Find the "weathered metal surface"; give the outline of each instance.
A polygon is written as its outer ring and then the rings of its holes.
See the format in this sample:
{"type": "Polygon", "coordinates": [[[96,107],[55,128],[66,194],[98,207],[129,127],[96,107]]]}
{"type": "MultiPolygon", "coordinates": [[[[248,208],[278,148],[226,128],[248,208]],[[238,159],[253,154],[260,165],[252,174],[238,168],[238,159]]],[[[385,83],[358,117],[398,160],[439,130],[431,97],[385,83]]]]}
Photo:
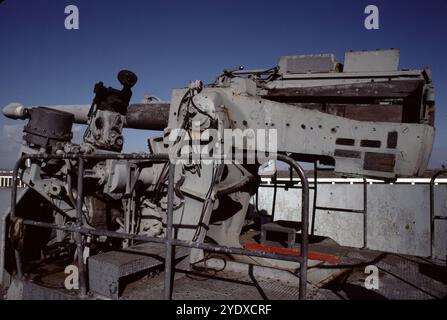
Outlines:
{"type": "MultiPolygon", "coordinates": [[[[429,184],[387,184],[375,183],[367,185],[367,222],[367,247],[376,250],[426,257],[430,256],[430,223],[429,200],[429,184]]],[[[316,210],[315,234],[330,237],[342,245],[359,248],[363,246],[363,214],[356,212],[343,212],[327,210],[316,210]]],[[[319,183],[317,205],[355,210],[362,210],[363,202],[363,186],[359,184],[340,183],[334,184],[323,184],[319,183]]],[[[292,214],[296,206],[289,201],[300,195],[300,189],[290,189],[286,191],[278,189],[277,195],[275,219],[297,221],[292,214]]],[[[435,221],[435,250],[437,258],[445,260],[447,255],[446,242],[446,220],[435,221]]],[[[437,214],[443,216],[447,216],[447,185],[439,184],[434,187],[435,193],[434,202],[437,214]]],[[[261,188],[259,192],[259,206],[263,209],[271,210],[273,194],[272,188],[261,188]]],[[[312,189],[310,195],[311,199],[313,195],[312,189]]]]}
{"type": "MultiPolygon", "coordinates": [[[[424,259],[400,255],[386,254],[364,250],[351,249],[344,254],[344,262],[349,266],[346,270],[350,272],[343,280],[328,277],[326,282],[321,283],[322,287],[310,286],[308,298],[314,300],[339,300],[432,299],[443,299],[447,294],[447,288],[445,284],[445,267],[424,259]],[[379,290],[368,290],[364,287],[365,281],[365,267],[369,264],[375,264],[379,269],[379,290]]],[[[266,300],[294,300],[298,298],[297,284],[300,280],[289,272],[255,266],[250,266],[227,261],[227,268],[221,270],[225,263],[221,258],[215,258],[200,265],[208,268],[202,272],[196,271],[178,274],[175,280],[173,298],[183,300],[266,300]]],[[[67,290],[48,288],[35,283],[14,280],[13,285],[7,294],[8,299],[50,300],[78,299],[78,296],[67,290]]],[[[126,300],[130,299],[157,300],[162,299],[163,283],[163,274],[150,278],[144,278],[127,286],[123,292],[122,299],[126,300]]],[[[313,268],[321,277],[323,272],[329,269],[319,268],[313,268]]],[[[337,251],[342,248],[330,245],[329,250],[337,251]]],[[[103,299],[104,297],[93,295],[88,299],[103,299]]]]}
{"type": "Polygon", "coordinates": [[[79,300],[79,296],[73,291],[66,291],[51,289],[47,287],[34,283],[27,281],[23,281],[16,279],[14,279],[9,288],[6,297],[9,300],[79,300]]]}
{"type": "MultiPolygon", "coordinates": [[[[216,105],[224,104],[228,110],[228,116],[233,122],[237,129],[245,130],[249,128],[254,130],[263,129],[277,129],[277,150],[304,155],[326,156],[335,159],[335,171],[352,175],[362,175],[392,179],[396,176],[412,176],[422,174],[422,170],[426,168],[433,143],[434,135],[433,127],[427,124],[411,123],[404,123],[364,122],[339,117],[309,109],[295,107],[285,103],[281,103],[249,96],[235,95],[231,88],[226,89],[216,88],[205,88],[202,94],[207,96],[216,105]],[[392,171],[369,170],[364,168],[364,154],[371,149],[358,145],[345,149],[361,152],[360,158],[354,159],[335,156],[335,149],[341,149],[334,144],[337,138],[360,140],[367,139],[381,141],[381,148],[374,150],[378,152],[395,154],[396,161],[392,171]],[[389,132],[398,132],[397,148],[391,151],[386,148],[389,132]]],[[[174,90],[173,103],[178,104],[184,94],[184,90],[174,90]]],[[[176,117],[171,113],[169,127],[176,127],[176,117]]],[[[234,132],[239,138],[246,133],[242,132],[234,132]]]]}
{"type": "Polygon", "coordinates": [[[58,142],[63,142],[65,143],[70,141],[72,137],[72,131],[73,115],[69,113],[42,107],[36,108],[29,111],[30,117],[30,121],[24,128],[25,135],[23,139],[29,143],[36,144],[42,147],[53,146],[58,142]]]}
{"type": "MultiPolygon", "coordinates": [[[[317,210],[315,221],[314,235],[322,235],[330,237],[342,245],[357,247],[363,247],[363,218],[361,214],[354,212],[342,212],[326,210],[317,210]]],[[[363,191],[361,185],[343,185],[342,184],[332,185],[320,184],[318,187],[318,196],[317,205],[335,208],[341,208],[355,210],[361,210],[363,206],[363,191]]],[[[280,188],[277,191],[277,195],[275,215],[275,220],[299,221],[300,220],[292,217],[292,213],[295,209],[295,205],[290,203],[290,199],[297,197],[301,194],[301,189],[289,189],[286,191],[280,188]]],[[[270,211],[272,206],[273,192],[272,188],[260,188],[259,193],[259,208],[270,211]]],[[[313,190],[310,190],[310,198],[312,199],[314,195],[313,190]]],[[[311,213],[313,210],[313,202],[310,206],[311,213]]]]}
{"type": "Polygon", "coordinates": [[[389,252],[396,252],[421,256],[430,256],[430,227],[429,204],[428,185],[406,185],[374,184],[368,186],[368,244],[369,248],[389,252]]]}
{"type": "Polygon", "coordinates": [[[287,86],[275,87],[269,90],[263,97],[274,101],[290,103],[308,109],[314,109],[322,112],[362,121],[370,121],[403,123],[417,123],[421,122],[421,114],[424,107],[421,101],[423,98],[425,81],[420,79],[403,79],[398,81],[393,80],[364,83],[352,83],[346,84],[340,80],[341,84],[303,86],[291,87],[287,86]]]}
{"type": "Polygon", "coordinates": [[[434,221],[434,225],[433,252],[433,257],[440,260],[447,261],[447,243],[446,239],[447,231],[447,220],[436,220],[434,221]]]}
{"type": "MultiPolygon", "coordinates": [[[[133,111],[127,109],[131,95],[130,87],[136,82],[136,76],[124,70],[118,77],[124,88],[120,90],[105,87],[99,82],[95,87],[95,98],[87,116],[74,106],[75,121],[85,121],[88,125],[82,144],[67,142],[41,154],[42,150],[33,143],[24,143],[20,151],[21,157],[14,170],[13,185],[20,170],[24,182],[32,188],[46,209],[31,216],[16,210],[17,193],[14,187],[11,198],[11,221],[18,230],[42,230],[43,238],[34,253],[49,247],[50,236],[48,231],[40,228],[59,230],[57,240],[63,242],[69,234],[74,234],[80,278],[80,294],[87,294],[83,257],[85,234],[125,240],[120,243],[126,249],[134,239],[165,245],[164,299],[171,299],[174,274],[172,251],[177,247],[253,257],[261,265],[272,259],[272,266],[281,267],[275,260],[284,260],[300,267],[300,298],[306,298],[309,210],[309,186],[306,176],[296,160],[319,160],[335,165],[335,171],[346,175],[369,176],[387,179],[421,174],[426,168],[434,138],[432,118],[434,107],[433,87],[428,71],[398,72],[388,66],[385,73],[371,72],[364,74],[360,68],[347,77],[333,56],[325,57],[284,58],[283,75],[275,68],[262,71],[243,72],[227,70],[210,85],[204,85],[202,81],[192,81],[186,89],[174,89],[170,106],[161,102],[136,105],[133,111]],[[272,154],[297,172],[301,180],[302,192],[296,195],[302,200],[294,209],[301,209],[301,236],[300,257],[277,252],[247,250],[237,241],[248,209],[249,199],[258,187],[259,165],[269,160],[272,154]],[[202,157],[197,148],[185,150],[181,148],[188,137],[202,140],[204,131],[211,130],[221,133],[230,128],[238,150],[248,152],[250,148],[242,142],[248,135],[268,129],[269,144],[256,140],[257,162],[239,164],[237,160],[222,165],[220,155],[209,153],[214,158],[207,162],[173,161],[177,155],[182,159],[202,157]],[[124,126],[143,129],[164,129],[163,136],[149,140],[149,149],[162,154],[120,154],[123,142],[121,130],[124,126]],[[396,122],[370,121],[373,105],[377,110],[394,104],[396,122]],[[104,216],[104,224],[89,224],[97,214],[104,216]],[[315,79],[301,73],[306,69],[321,76],[315,79]],[[104,203],[103,207],[91,205],[90,197],[104,203]],[[141,168],[147,168],[146,178],[138,179],[141,168]],[[205,242],[206,233],[216,241],[218,245],[205,242]],[[118,170],[115,159],[123,163],[118,170]],[[159,106],[148,110],[147,105],[159,106]],[[329,113],[327,103],[333,104],[329,113]]],[[[115,294],[119,289],[111,293],[109,286],[128,274],[120,267],[130,266],[131,273],[141,271],[139,261],[128,256],[110,260],[115,264],[114,278],[98,285],[100,291],[115,294]]],[[[25,278],[22,268],[28,261],[24,258],[21,233],[17,233],[13,240],[17,278],[25,278]]],[[[26,119],[33,112],[16,105],[4,109],[6,116],[26,119]]],[[[333,202],[322,211],[342,213],[333,202]]],[[[361,55],[361,65],[381,63],[361,55]]],[[[360,215],[365,211],[350,208],[343,213],[360,215]]],[[[231,146],[225,145],[222,156],[228,158],[231,146]]],[[[100,280],[99,267],[93,267],[94,277],[100,280]]],[[[367,220],[361,232],[366,236],[367,220]]],[[[88,237],[95,244],[97,237],[88,237]]]]}
{"type": "Polygon", "coordinates": [[[333,72],[337,71],[338,63],[334,55],[330,54],[326,55],[312,55],[290,56],[284,56],[280,58],[278,65],[280,74],[291,74],[314,73],[324,73],[333,72]]]}
{"type": "MultiPolygon", "coordinates": [[[[7,188],[1,188],[0,191],[0,242],[0,284],[5,285],[10,282],[10,275],[5,268],[5,254],[6,239],[8,235],[8,230],[5,229],[5,225],[9,217],[10,205],[11,189],[7,188]]],[[[20,200],[25,193],[27,189],[20,189],[17,193],[17,199],[20,200]]]]}
{"type": "MultiPolygon", "coordinates": [[[[396,161],[396,157],[395,154],[382,153],[374,152],[366,152],[365,155],[364,166],[362,167],[366,170],[376,171],[389,172],[393,172],[396,161]]],[[[378,144],[380,146],[380,140],[378,144]]]]}
{"type": "Polygon", "coordinates": [[[381,104],[371,103],[367,104],[363,103],[347,104],[348,103],[312,102],[293,102],[292,104],[298,107],[315,110],[326,113],[350,119],[362,121],[367,121],[390,122],[398,123],[403,121],[403,108],[402,104],[381,104]]]}
{"type": "Polygon", "coordinates": [[[287,247],[290,249],[294,247],[296,238],[297,228],[289,227],[280,225],[280,224],[273,222],[271,223],[267,223],[262,225],[261,228],[261,241],[260,239],[261,244],[265,244],[267,240],[267,235],[269,232],[280,233],[285,234],[287,237],[287,247]]]}
{"type": "Polygon", "coordinates": [[[384,49],[386,50],[364,51],[354,51],[346,52],[344,62],[344,72],[367,72],[390,71],[397,71],[399,66],[400,54],[399,49],[384,49]]]}
{"type": "Polygon", "coordinates": [[[168,103],[158,102],[160,103],[140,104],[133,104],[129,106],[128,111],[126,118],[126,122],[125,126],[129,128],[151,130],[162,130],[167,127],[169,112],[170,104],[168,103]]]}
{"type": "Polygon", "coordinates": [[[447,170],[443,169],[435,172],[430,181],[430,212],[431,226],[430,230],[431,236],[431,257],[440,258],[438,259],[447,260],[447,243],[446,239],[447,231],[447,200],[445,194],[439,194],[436,185],[436,180],[440,177],[447,174],[447,170]],[[441,201],[437,198],[440,197],[441,201]]]}
{"type": "Polygon", "coordinates": [[[404,98],[410,96],[408,95],[418,89],[423,82],[418,80],[403,80],[399,81],[378,82],[370,83],[346,84],[319,87],[272,89],[268,91],[268,97],[295,97],[298,99],[303,99],[307,97],[317,98],[321,100],[330,98],[337,99],[348,98],[353,99],[366,100],[372,98],[404,98]]]}
{"type": "MultiPolygon", "coordinates": [[[[135,247],[131,247],[124,251],[111,251],[93,256],[88,260],[89,270],[89,286],[90,290],[98,294],[114,299],[119,298],[126,284],[124,277],[137,276],[143,272],[146,274],[152,270],[159,273],[164,265],[164,259],[166,258],[165,247],[161,244],[145,244],[135,247]]],[[[177,250],[174,260],[177,262],[188,255],[187,250],[177,250]]]]}
{"type": "MultiPolygon", "coordinates": [[[[169,102],[151,102],[153,103],[132,104],[128,107],[126,119],[124,126],[128,128],[151,130],[163,130],[167,125],[170,105],[169,102]]],[[[50,105],[46,108],[72,113],[74,116],[74,123],[81,124],[86,124],[88,120],[88,113],[91,105],[50,105]]],[[[9,104],[3,110],[3,114],[7,117],[14,119],[24,119],[27,117],[22,110],[36,108],[32,106],[26,107],[20,104],[9,104]]]]}
{"type": "Polygon", "coordinates": [[[434,196],[433,200],[434,208],[434,214],[437,216],[447,218],[447,191],[446,187],[444,183],[440,184],[438,184],[434,186],[434,196]]]}

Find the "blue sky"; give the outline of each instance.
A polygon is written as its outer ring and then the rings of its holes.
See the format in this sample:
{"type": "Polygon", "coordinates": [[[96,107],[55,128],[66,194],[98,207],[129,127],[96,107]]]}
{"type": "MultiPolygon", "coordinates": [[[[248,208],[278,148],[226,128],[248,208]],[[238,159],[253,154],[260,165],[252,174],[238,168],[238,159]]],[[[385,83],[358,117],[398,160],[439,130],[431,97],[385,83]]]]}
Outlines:
{"type": "MultiPolygon", "coordinates": [[[[401,68],[422,68],[428,65],[432,70],[436,91],[437,114],[435,146],[431,166],[439,166],[447,161],[447,92],[447,22],[447,1],[364,1],[360,0],[294,1],[231,0],[221,1],[136,1],[93,0],[88,1],[62,0],[45,0],[37,1],[6,0],[0,3],[0,108],[13,101],[31,105],[89,103],[93,95],[92,91],[94,83],[101,80],[108,85],[117,86],[116,73],[123,68],[133,70],[140,78],[134,90],[133,102],[139,102],[144,94],[153,94],[169,101],[171,88],[186,86],[189,80],[200,79],[209,83],[223,68],[243,65],[247,68],[261,68],[275,66],[280,55],[335,53],[341,62],[345,51],[384,48],[401,48],[401,68]],[[369,4],[378,5],[380,12],[380,30],[368,31],[363,27],[364,9],[369,4]],[[80,12],[80,30],[69,30],[64,29],[65,5],[76,4],[80,12]]],[[[0,167],[12,166],[20,139],[20,128],[24,123],[1,118],[0,167]]],[[[148,132],[128,130],[126,134],[126,151],[145,151],[148,132]]]]}

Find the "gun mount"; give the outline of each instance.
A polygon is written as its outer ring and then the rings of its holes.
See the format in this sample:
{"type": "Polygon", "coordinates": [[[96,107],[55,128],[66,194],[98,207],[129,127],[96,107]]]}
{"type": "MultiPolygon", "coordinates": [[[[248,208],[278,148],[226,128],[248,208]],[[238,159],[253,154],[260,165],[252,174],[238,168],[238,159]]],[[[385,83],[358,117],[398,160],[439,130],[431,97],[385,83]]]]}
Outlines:
{"type": "MultiPolygon", "coordinates": [[[[137,77],[129,71],[121,71],[118,77],[124,89],[105,88],[101,82],[95,86],[95,96],[92,106],[56,106],[41,108],[27,108],[17,104],[8,105],[3,111],[8,118],[29,119],[20,156],[37,154],[18,169],[27,188],[17,204],[13,226],[24,219],[55,223],[60,226],[81,225],[92,229],[159,238],[165,238],[169,232],[168,209],[171,205],[176,240],[203,244],[206,237],[225,247],[241,248],[240,236],[250,205],[250,200],[257,191],[261,176],[266,174],[265,163],[274,163],[277,157],[333,165],[339,175],[369,177],[391,180],[403,176],[416,176],[423,173],[429,160],[434,137],[434,91],[429,70],[398,70],[399,54],[397,50],[347,53],[344,64],[338,63],[333,55],[281,57],[278,67],[264,70],[226,70],[210,85],[195,80],[186,88],[173,90],[170,103],[154,102],[128,106],[137,77]],[[148,138],[150,153],[169,155],[171,164],[151,162],[140,156],[119,156],[123,146],[122,127],[152,130],[164,130],[163,136],[148,138]],[[70,143],[72,123],[88,124],[83,144],[70,143]],[[175,166],[172,194],[168,193],[170,166],[175,166]]],[[[37,227],[28,226],[19,247],[23,263],[48,256],[55,243],[64,254],[73,256],[74,236],[62,228],[53,233],[44,233],[37,227]],[[38,233],[40,241],[34,241],[38,233]]],[[[130,247],[134,241],[84,235],[81,240],[84,252],[76,251],[84,261],[100,252],[130,247]]],[[[235,259],[279,268],[298,269],[298,262],[280,262],[258,256],[250,258],[233,253],[235,259]]],[[[202,252],[194,249],[189,257],[190,262],[200,261],[202,252]]],[[[4,267],[11,275],[15,268],[14,264],[4,267]]]]}

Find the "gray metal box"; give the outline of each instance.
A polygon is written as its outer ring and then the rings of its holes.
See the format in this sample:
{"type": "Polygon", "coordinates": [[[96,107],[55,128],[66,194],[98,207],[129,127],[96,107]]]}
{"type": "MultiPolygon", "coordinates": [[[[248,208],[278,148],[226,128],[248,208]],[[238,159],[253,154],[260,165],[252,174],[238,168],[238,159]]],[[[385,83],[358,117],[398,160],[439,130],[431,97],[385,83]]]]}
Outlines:
{"type": "Polygon", "coordinates": [[[315,73],[326,73],[333,72],[337,71],[338,63],[334,55],[332,54],[325,54],[321,55],[308,55],[288,56],[284,56],[280,58],[279,65],[279,73],[284,74],[292,74],[315,73]]]}
{"type": "MultiPolygon", "coordinates": [[[[123,251],[112,251],[96,255],[88,259],[89,275],[89,287],[91,291],[106,297],[113,299],[118,299],[122,292],[125,286],[125,277],[133,275],[154,269],[160,269],[164,267],[165,245],[161,244],[155,244],[147,243],[131,247],[123,251]]],[[[189,250],[185,250],[185,248],[176,248],[174,263],[187,260],[188,261],[189,250]]]]}
{"type": "Polygon", "coordinates": [[[347,52],[346,51],[345,56],[343,72],[370,72],[393,71],[397,71],[399,66],[400,52],[398,49],[387,49],[383,50],[347,52]]]}

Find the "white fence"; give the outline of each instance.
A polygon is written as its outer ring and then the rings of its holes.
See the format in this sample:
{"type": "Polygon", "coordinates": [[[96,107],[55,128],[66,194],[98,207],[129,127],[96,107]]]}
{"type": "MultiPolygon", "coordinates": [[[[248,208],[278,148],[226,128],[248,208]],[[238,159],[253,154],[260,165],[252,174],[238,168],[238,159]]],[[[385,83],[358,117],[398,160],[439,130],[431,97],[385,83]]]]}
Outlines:
{"type": "MultiPolygon", "coordinates": [[[[8,188],[12,187],[12,172],[10,171],[0,171],[0,188],[8,188]]],[[[18,186],[19,188],[23,187],[23,183],[18,178],[18,186]]]]}
{"type": "MultiPolygon", "coordinates": [[[[424,178],[399,179],[393,184],[385,183],[373,180],[367,180],[365,202],[363,179],[325,178],[318,178],[316,207],[323,207],[316,210],[314,229],[309,231],[317,235],[330,237],[341,245],[353,247],[363,247],[366,238],[366,247],[375,250],[427,257],[431,254],[430,184],[430,179],[424,178]],[[362,213],[366,208],[366,216],[362,213]]],[[[434,256],[445,261],[447,253],[447,178],[438,178],[434,186],[434,214],[443,218],[434,221],[434,256]]],[[[294,188],[285,189],[281,187],[276,188],[276,195],[274,219],[278,220],[299,221],[301,209],[301,190],[299,182],[294,188]]],[[[274,189],[270,179],[263,179],[265,186],[259,190],[259,208],[271,213],[274,199],[274,189]]],[[[314,191],[310,189],[310,215],[312,219],[314,191]]],[[[291,180],[287,179],[276,179],[283,183],[291,180]]],[[[313,186],[313,179],[309,179],[311,186],[313,186]]]]}

